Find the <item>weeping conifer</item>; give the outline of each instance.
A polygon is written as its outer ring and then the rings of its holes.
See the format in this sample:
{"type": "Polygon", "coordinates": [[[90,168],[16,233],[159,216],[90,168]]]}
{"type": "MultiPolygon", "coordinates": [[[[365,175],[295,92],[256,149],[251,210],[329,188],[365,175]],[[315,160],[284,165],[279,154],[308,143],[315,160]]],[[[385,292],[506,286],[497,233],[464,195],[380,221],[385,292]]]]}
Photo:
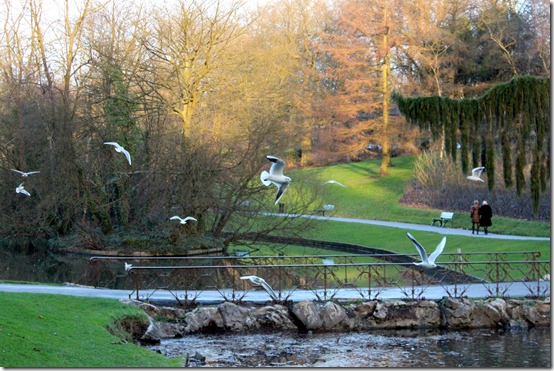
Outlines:
{"type": "Polygon", "coordinates": [[[545,192],[550,175],[550,77],[517,76],[508,82],[497,85],[478,98],[464,99],[452,99],[440,96],[422,97],[405,97],[395,92],[392,97],[402,114],[411,122],[418,125],[422,130],[430,130],[433,140],[437,140],[444,132],[445,150],[455,162],[457,158],[457,139],[460,135],[462,169],[467,173],[469,160],[467,153],[471,153],[472,168],[481,165],[486,167],[489,191],[494,188],[494,165],[495,143],[499,143],[501,148],[504,184],[508,188],[512,186],[514,170],[517,195],[521,195],[526,186],[524,170],[527,161],[526,156],[527,147],[534,154],[531,158],[532,172],[530,181],[534,214],[538,213],[540,192],[545,192]],[[512,147],[516,148],[515,165],[512,160],[512,147]],[[514,137],[509,134],[515,131],[519,134],[514,137]]]}

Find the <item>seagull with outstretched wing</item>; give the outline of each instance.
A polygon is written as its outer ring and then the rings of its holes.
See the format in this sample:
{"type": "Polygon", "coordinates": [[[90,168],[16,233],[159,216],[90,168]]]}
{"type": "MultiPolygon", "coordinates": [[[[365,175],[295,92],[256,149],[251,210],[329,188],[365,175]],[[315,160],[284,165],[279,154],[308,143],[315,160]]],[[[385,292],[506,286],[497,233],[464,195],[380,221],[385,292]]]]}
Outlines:
{"type": "Polygon", "coordinates": [[[482,172],[485,170],[485,167],[479,167],[472,169],[472,174],[471,176],[467,176],[467,179],[475,181],[485,182],[484,181],[481,177],[482,172]]]}
{"type": "Polygon", "coordinates": [[[32,174],[40,173],[40,171],[36,171],[24,172],[14,169],[10,169],[13,171],[20,174],[21,176],[25,178],[32,174]]]}
{"type": "Polygon", "coordinates": [[[285,191],[291,182],[291,178],[283,175],[283,171],[286,165],[286,163],[281,159],[274,156],[269,156],[269,155],[265,157],[273,163],[271,167],[269,172],[265,171],[265,170],[261,172],[260,178],[262,182],[265,186],[269,186],[271,183],[278,187],[278,191],[276,197],[275,204],[277,204],[283,195],[285,191]]]}
{"type": "Polygon", "coordinates": [[[408,238],[412,241],[419,253],[422,261],[420,262],[414,262],[414,264],[420,266],[428,268],[434,268],[437,266],[435,263],[436,258],[441,254],[444,249],[446,241],[446,237],[444,237],[438,245],[433,253],[429,257],[424,247],[409,233],[407,233],[408,238]]]}
{"type": "Polygon", "coordinates": [[[27,196],[31,196],[29,192],[28,191],[24,189],[24,183],[21,183],[20,185],[16,187],[16,193],[20,193],[23,194],[27,196]]]}
{"type": "Polygon", "coordinates": [[[326,184],[335,184],[346,188],[348,187],[343,184],[335,180],[329,180],[323,183],[326,184]]]}
{"type": "Polygon", "coordinates": [[[116,142],[104,142],[104,144],[109,145],[111,145],[115,147],[115,151],[119,153],[123,153],[125,156],[130,166],[131,164],[131,158],[129,152],[122,146],[116,142]]]}
{"type": "Polygon", "coordinates": [[[249,276],[243,276],[239,278],[242,280],[248,280],[254,285],[263,287],[266,292],[270,295],[273,300],[278,300],[278,296],[275,293],[271,287],[264,279],[257,276],[251,275],[249,276]]]}
{"type": "Polygon", "coordinates": [[[189,216],[182,218],[178,216],[174,216],[169,219],[171,220],[179,220],[180,222],[180,224],[185,224],[188,222],[186,221],[192,220],[197,221],[197,219],[193,217],[189,216]]]}

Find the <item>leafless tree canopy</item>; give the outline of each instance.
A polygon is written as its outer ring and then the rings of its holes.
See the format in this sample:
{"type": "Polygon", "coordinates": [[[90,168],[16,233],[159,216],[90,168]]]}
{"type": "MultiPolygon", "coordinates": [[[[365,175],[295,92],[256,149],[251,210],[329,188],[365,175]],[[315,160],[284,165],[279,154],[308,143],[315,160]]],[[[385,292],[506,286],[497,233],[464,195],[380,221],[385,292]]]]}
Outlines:
{"type": "MultiPolygon", "coordinates": [[[[384,119],[393,108],[385,101],[393,88],[408,94],[440,94],[453,97],[474,95],[495,83],[520,74],[550,75],[549,3],[544,0],[522,1],[464,0],[403,2],[347,0],[331,4],[321,0],[282,0],[255,7],[248,2],[215,0],[182,0],[154,5],[145,2],[81,0],[76,1],[6,0],[0,8],[0,189],[0,237],[55,237],[76,234],[138,233],[164,236],[177,241],[183,236],[205,236],[230,239],[254,229],[264,232],[306,227],[297,219],[287,223],[278,218],[260,223],[258,210],[276,211],[273,188],[265,188],[258,179],[261,169],[270,165],[264,156],[273,155],[287,159],[289,172],[299,166],[357,159],[368,153],[365,148],[371,141],[407,149],[419,135],[397,115],[384,119]],[[168,220],[174,215],[197,217],[199,223],[180,228],[168,220]],[[108,141],[118,142],[131,154],[132,166],[111,146],[102,144],[108,141]],[[41,171],[24,180],[9,169],[41,171]],[[32,197],[14,193],[22,180],[32,197]]],[[[318,207],[318,188],[299,176],[283,198],[288,212],[307,212],[318,207]]]]}

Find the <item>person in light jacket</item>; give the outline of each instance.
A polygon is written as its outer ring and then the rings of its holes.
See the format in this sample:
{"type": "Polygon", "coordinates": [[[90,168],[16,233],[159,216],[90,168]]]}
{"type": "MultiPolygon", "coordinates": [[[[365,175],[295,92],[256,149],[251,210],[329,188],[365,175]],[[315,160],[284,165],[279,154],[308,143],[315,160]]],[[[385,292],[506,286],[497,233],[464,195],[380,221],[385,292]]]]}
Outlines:
{"type": "Polygon", "coordinates": [[[480,226],[484,227],[485,235],[489,234],[488,233],[488,227],[492,226],[492,208],[488,205],[487,201],[483,201],[481,206],[479,209],[480,222],[480,226]]]}
{"type": "Polygon", "coordinates": [[[477,227],[477,235],[479,232],[480,221],[479,212],[479,200],[474,200],[472,208],[471,206],[470,215],[472,223],[472,234],[476,233],[475,232],[475,227],[477,227]]]}

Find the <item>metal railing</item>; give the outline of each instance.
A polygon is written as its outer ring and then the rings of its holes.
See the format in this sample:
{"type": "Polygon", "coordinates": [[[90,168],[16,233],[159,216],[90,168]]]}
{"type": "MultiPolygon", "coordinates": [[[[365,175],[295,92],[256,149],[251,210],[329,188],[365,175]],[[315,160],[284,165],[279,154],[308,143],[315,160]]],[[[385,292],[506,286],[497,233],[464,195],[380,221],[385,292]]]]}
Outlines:
{"type": "Polygon", "coordinates": [[[437,268],[430,269],[413,265],[415,255],[381,254],[361,254],[284,257],[280,256],[245,257],[92,257],[94,286],[113,286],[116,280],[124,288],[132,290],[129,296],[141,300],[149,300],[156,292],[163,291],[182,304],[193,304],[208,294],[221,300],[237,302],[249,300],[254,297],[270,300],[287,301],[301,296],[317,300],[348,299],[376,299],[389,297],[392,290],[396,290],[395,295],[407,299],[420,299],[430,295],[445,295],[453,297],[471,296],[476,288],[490,297],[527,296],[539,297],[550,295],[550,285],[544,282],[544,278],[550,271],[550,262],[538,260],[540,252],[492,252],[443,254],[437,268]],[[276,293],[274,299],[239,277],[253,275],[264,278],[276,293]],[[134,264],[125,272],[123,262],[134,264]]]}

